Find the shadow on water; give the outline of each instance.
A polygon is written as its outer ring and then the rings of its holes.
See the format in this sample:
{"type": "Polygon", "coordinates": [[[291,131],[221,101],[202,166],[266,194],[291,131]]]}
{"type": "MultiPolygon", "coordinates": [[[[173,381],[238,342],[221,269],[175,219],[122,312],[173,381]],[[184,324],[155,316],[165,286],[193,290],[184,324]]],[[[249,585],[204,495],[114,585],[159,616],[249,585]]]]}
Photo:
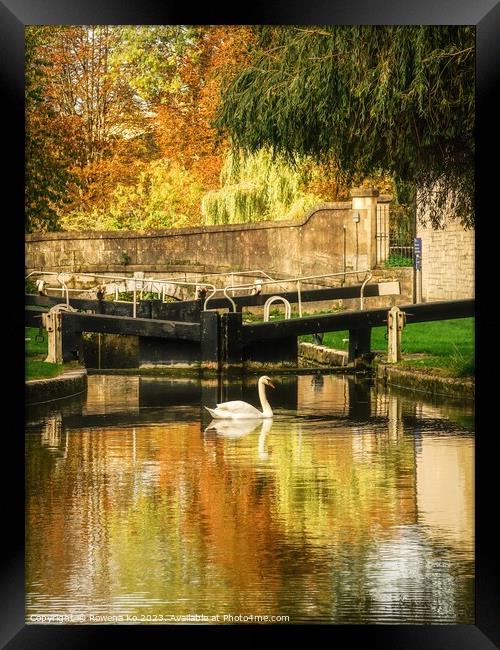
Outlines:
{"type": "Polygon", "coordinates": [[[381,389],[370,378],[316,373],[272,376],[277,388],[268,394],[275,415],[272,419],[238,422],[214,421],[204,407],[239,398],[258,407],[257,376],[204,380],[102,375],[90,375],[87,396],[28,408],[26,421],[27,511],[26,578],[27,614],[77,611],[83,614],[221,614],[289,615],[292,622],[355,623],[472,623],[474,606],[473,467],[473,406],[452,401],[437,402],[381,389]]]}

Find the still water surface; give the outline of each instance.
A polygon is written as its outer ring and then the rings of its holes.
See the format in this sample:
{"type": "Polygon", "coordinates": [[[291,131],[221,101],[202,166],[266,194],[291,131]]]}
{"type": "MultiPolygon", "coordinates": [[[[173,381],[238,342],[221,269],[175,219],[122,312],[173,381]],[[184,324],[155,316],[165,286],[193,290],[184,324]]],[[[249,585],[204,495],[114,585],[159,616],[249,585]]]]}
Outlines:
{"type": "Polygon", "coordinates": [[[40,615],[73,615],[87,623],[104,622],[96,617],[138,617],[138,622],[174,622],[170,616],[220,616],[219,622],[239,622],[223,616],[289,616],[289,623],[474,623],[474,463],[473,406],[454,401],[438,404],[375,388],[369,379],[317,374],[281,377],[269,396],[276,415],[270,421],[220,425],[217,430],[206,430],[212,419],[200,405],[241,398],[258,406],[255,376],[244,379],[246,384],[128,376],[90,376],[87,397],[29,409],[27,416],[26,453],[27,480],[26,619],[35,623],[40,615]]]}

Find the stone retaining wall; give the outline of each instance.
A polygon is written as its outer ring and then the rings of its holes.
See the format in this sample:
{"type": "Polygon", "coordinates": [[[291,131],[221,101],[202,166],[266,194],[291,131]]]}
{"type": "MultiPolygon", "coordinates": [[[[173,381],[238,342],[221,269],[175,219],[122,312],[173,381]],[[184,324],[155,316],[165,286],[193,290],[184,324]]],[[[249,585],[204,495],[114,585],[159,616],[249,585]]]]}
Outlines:
{"type": "Polygon", "coordinates": [[[319,275],[374,268],[376,264],[376,223],[378,191],[374,189],[356,188],[351,191],[352,201],[321,203],[297,221],[272,221],[141,232],[112,231],[106,232],[88,232],[34,233],[26,235],[25,246],[26,273],[39,270],[63,273],[116,273],[146,272],[151,278],[155,273],[196,272],[209,273],[260,269],[274,276],[289,277],[319,275]]]}
{"type": "Polygon", "coordinates": [[[25,382],[25,400],[27,404],[33,404],[50,401],[83,393],[87,387],[87,371],[84,369],[75,369],[53,378],[30,380],[25,382]]]}
{"type": "Polygon", "coordinates": [[[435,376],[421,372],[396,367],[379,362],[376,368],[376,379],[386,385],[400,387],[413,391],[426,393],[439,396],[444,396],[459,399],[475,400],[475,383],[474,379],[468,378],[451,378],[435,376]]]}
{"type": "MultiPolygon", "coordinates": [[[[369,243],[364,236],[365,228],[358,228],[358,248],[355,244],[357,224],[353,223],[350,202],[321,204],[299,221],[281,221],[156,231],[150,233],[130,232],[85,232],[35,233],[26,235],[26,271],[39,270],[63,272],[109,272],[118,273],[140,271],[148,273],[169,273],[173,271],[201,272],[256,269],[293,276],[331,273],[343,270],[343,241],[345,224],[347,256],[346,268],[355,269],[356,260],[360,269],[370,266],[368,258],[369,243]]],[[[368,220],[368,209],[360,217],[368,220]]]]}
{"type": "MultiPolygon", "coordinates": [[[[403,388],[408,390],[435,396],[441,396],[459,399],[475,400],[475,382],[473,378],[448,378],[429,374],[416,370],[403,369],[377,360],[373,363],[376,368],[376,379],[383,384],[403,388]]],[[[332,367],[342,367],[347,366],[347,352],[309,343],[301,342],[298,349],[301,358],[319,366],[332,367]]]]}
{"type": "Polygon", "coordinates": [[[343,367],[347,365],[348,361],[348,356],[347,352],[305,342],[300,342],[298,345],[298,353],[301,358],[305,360],[310,361],[321,366],[328,366],[343,367]]]}

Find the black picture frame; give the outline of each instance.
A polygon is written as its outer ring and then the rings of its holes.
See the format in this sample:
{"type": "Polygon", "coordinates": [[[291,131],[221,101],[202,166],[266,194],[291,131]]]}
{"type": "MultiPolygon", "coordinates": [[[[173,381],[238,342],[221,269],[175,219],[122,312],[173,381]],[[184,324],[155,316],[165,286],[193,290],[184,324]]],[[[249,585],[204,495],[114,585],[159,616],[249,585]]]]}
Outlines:
{"type": "MultiPolygon", "coordinates": [[[[495,190],[498,165],[488,159],[489,152],[497,156],[499,127],[500,7],[498,0],[399,0],[395,3],[384,0],[314,0],[295,2],[254,0],[246,6],[221,9],[210,4],[199,10],[175,1],[90,0],[79,2],[68,0],[1,0],[0,5],[0,79],[4,97],[3,150],[8,163],[5,170],[4,201],[12,197],[11,209],[4,211],[4,227],[9,228],[3,247],[15,252],[15,279],[10,285],[15,296],[22,297],[23,271],[16,266],[24,263],[24,138],[24,26],[31,24],[416,24],[476,24],[477,60],[476,94],[477,126],[477,157],[476,298],[478,307],[476,317],[477,347],[476,523],[476,624],[451,626],[378,625],[354,626],[328,626],[326,632],[329,645],[345,638],[349,644],[366,644],[375,648],[479,650],[500,646],[500,583],[498,573],[499,536],[494,530],[495,497],[490,506],[488,496],[497,494],[496,426],[489,421],[495,402],[495,386],[487,371],[495,365],[495,327],[499,318],[493,315],[497,248],[494,228],[499,219],[495,190]]],[[[4,467],[13,466],[14,472],[4,487],[3,568],[0,581],[1,609],[0,641],[5,648],[90,648],[122,638],[130,642],[149,643],[152,638],[171,633],[173,628],[166,626],[100,626],[24,625],[24,467],[23,416],[24,372],[19,362],[22,326],[12,327],[9,316],[7,350],[12,355],[5,397],[5,416],[14,411],[14,424],[4,427],[4,467]]],[[[284,626],[259,626],[223,627],[226,636],[243,631],[250,642],[258,631],[273,639],[284,631],[284,626]]],[[[187,640],[193,633],[207,635],[222,628],[183,626],[174,630],[187,640]]]]}

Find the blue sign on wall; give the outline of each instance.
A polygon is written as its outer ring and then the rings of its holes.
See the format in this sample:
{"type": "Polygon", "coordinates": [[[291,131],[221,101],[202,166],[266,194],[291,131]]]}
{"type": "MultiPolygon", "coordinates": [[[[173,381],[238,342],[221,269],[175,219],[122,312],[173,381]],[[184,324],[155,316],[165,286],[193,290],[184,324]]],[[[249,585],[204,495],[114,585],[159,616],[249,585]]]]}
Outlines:
{"type": "Polygon", "coordinates": [[[417,270],[421,270],[422,256],[422,242],[421,238],[414,238],[414,259],[415,269],[417,270]]]}

